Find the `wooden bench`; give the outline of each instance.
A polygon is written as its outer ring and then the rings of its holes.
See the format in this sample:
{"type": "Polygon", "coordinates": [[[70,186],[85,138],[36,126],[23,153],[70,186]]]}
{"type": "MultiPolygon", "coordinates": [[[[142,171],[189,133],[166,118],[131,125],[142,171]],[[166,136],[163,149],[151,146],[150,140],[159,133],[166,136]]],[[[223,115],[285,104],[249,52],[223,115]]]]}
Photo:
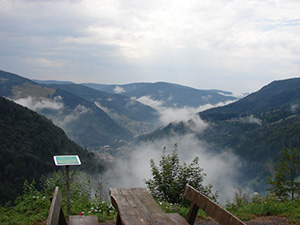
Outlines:
{"type": "Polygon", "coordinates": [[[187,184],[184,196],[191,201],[191,207],[187,218],[185,219],[178,214],[165,214],[163,211],[145,188],[123,188],[119,189],[115,188],[110,188],[110,194],[112,203],[118,212],[116,224],[119,225],[152,225],[156,224],[159,225],[166,224],[183,225],[194,224],[198,210],[200,208],[222,225],[246,225],[244,223],[221,207],[187,184]]]}
{"type": "Polygon", "coordinates": [[[184,197],[191,201],[191,204],[190,209],[188,215],[186,219],[190,225],[194,224],[198,210],[200,208],[204,211],[216,221],[220,224],[223,225],[245,225],[245,223],[240,220],[229,212],[221,207],[217,204],[195,189],[189,185],[186,185],[185,194],[184,192],[184,197]]]}
{"type": "MultiPolygon", "coordinates": [[[[59,187],[56,187],[51,201],[51,205],[49,210],[49,214],[47,220],[46,225],[68,225],[67,221],[61,206],[62,202],[62,198],[60,190],[59,192],[59,187]]],[[[69,225],[98,225],[98,220],[97,216],[69,216],[69,225]]]]}

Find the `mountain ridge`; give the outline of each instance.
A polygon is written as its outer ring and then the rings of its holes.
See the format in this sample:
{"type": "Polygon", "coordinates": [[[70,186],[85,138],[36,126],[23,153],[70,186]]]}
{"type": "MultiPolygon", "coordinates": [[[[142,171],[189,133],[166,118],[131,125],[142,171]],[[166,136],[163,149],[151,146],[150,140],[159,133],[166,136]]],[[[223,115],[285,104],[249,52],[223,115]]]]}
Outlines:
{"type": "MultiPolygon", "coordinates": [[[[200,105],[209,104],[213,105],[222,102],[233,101],[237,99],[237,98],[229,95],[233,93],[232,92],[217,90],[202,90],[194,88],[172,83],[164,82],[156,82],[154,83],[135,83],[123,85],[102,85],[96,86],[96,88],[111,93],[119,92],[120,94],[138,99],[145,96],[157,101],[162,101],[164,107],[199,107],[200,105]]],[[[95,88],[95,83],[93,87],[90,83],[89,86],[95,88]]]]}

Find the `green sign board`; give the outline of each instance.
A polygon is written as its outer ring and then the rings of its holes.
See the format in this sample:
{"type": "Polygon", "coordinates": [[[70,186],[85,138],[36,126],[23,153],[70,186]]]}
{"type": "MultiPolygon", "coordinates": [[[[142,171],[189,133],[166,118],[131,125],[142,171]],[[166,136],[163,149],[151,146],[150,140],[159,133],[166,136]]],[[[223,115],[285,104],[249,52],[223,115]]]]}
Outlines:
{"type": "Polygon", "coordinates": [[[53,156],[54,160],[56,166],[62,166],[77,165],[81,165],[81,163],[79,157],[76,155],[63,155],[59,156],[53,156]]]}

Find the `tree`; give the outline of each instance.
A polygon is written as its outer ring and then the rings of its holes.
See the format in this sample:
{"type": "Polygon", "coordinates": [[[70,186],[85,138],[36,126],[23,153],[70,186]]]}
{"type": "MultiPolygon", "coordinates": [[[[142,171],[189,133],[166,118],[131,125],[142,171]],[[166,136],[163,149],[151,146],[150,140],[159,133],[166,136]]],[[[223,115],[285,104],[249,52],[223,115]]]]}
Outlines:
{"type": "Polygon", "coordinates": [[[179,158],[177,152],[178,144],[174,144],[174,149],[171,154],[166,154],[166,147],[163,148],[163,152],[159,164],[158,168],[152,158],[150,162],[152,173],[153,178],[145,181],[150,192],[154,198],[158,200],[167,201],[171,203],[183,203],[184,199],[184,193],[186,184],[190,185],[212,199],[216,201],[218,197],[218,194],[212,192],[212,185],[204,186],[203,181],[206,175],[203,170],[199,165],[199,158],[197,157],[193,160],[191,164],[180,164],[179,158]]]}
{"type": "Polygon", "coordinates": [[[300,155],[298,150],[292,147],[288,148],[284,148],[282,153],[282,157],[277,164],[275,171],[274,179],[271,178],[268,183],[272,186],[268,189],[277,196],[283,199],[289,198],[293,201],[297,195],[299,196],[300,187],[300,183],[297,179],[297,176],[300,175],[300,155]]]}

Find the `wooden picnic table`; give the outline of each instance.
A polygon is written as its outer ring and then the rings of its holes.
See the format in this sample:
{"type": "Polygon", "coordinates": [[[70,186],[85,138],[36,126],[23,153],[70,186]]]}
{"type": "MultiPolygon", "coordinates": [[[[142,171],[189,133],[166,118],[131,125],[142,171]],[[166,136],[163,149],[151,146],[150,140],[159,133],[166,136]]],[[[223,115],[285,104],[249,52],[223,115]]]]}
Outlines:
{"type": "Polygon", "coordinates": [[[230,213],[189,185],[186,186],[184,197],[191,201],[190,209],[186,219],[182,217],[177,213],[169,214],[164,213],[160,207],[145,188],[110,188],[110,194],[112,203],[118,212],[116,225],[161,225],[165,224],[176,225],[193,225],[194,223],[199,209],[203,210],[220,224],[223,225],[245,225],[245,223],[230,213]]]}
{"type": "Polygon", "coordinates": [[[110,188],[110,194],[113,206],[117,209],[118,213],[117,222],[116,224],[121,225],[161,225],[165,224],[176,225],[182,224],[183,225],[188,225],[187,221],[182,217],[177,214],[168,214],[164,213],[160,207],[145,188],[119,188],[121,189],[114,188],[110,188]]]}

